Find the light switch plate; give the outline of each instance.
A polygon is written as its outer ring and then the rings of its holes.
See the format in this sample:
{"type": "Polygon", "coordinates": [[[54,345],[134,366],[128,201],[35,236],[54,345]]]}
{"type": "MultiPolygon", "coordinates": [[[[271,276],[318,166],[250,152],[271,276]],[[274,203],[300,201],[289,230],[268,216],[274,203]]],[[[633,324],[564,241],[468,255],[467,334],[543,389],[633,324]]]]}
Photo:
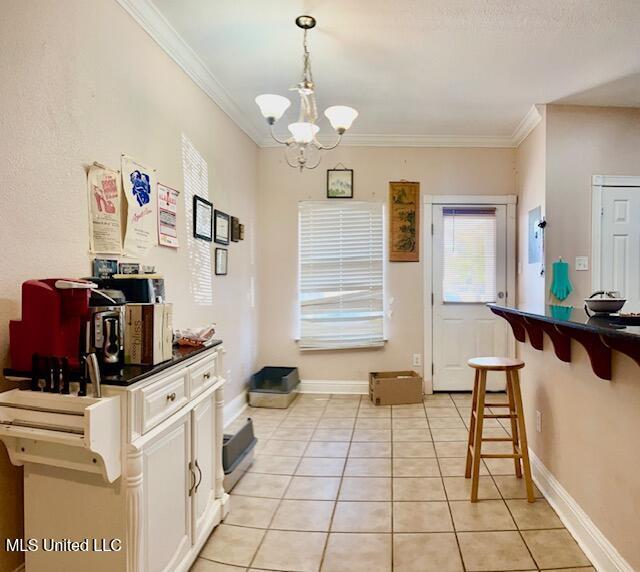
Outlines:
{"type": "Polygon", "coordinates": [[[588,256],[579,256],[575,257],[575,270],[578,271],[585,271],[589,270],[589,261],[588,256]]]}

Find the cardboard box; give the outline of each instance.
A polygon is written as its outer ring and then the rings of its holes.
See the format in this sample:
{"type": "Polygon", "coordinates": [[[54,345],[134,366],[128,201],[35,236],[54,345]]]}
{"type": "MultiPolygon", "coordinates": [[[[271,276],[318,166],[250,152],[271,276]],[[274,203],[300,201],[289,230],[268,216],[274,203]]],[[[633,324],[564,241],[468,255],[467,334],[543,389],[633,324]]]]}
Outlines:
{"type": "Polygon", "coordinates": [[[171,358],[172,352],[172,306],[168,304],[130,303],[125,306],[125,363],[139,365],[154,365],[171,358]]]}
{"type": "Polygon", "coordinates": [[[391,405],[421,403],[423,399],[423,388],[422,377],[413,371],[393,371],[389,372],[370,372],[369,377],[369,396],[371,401],[376,405],[391,405]]]}

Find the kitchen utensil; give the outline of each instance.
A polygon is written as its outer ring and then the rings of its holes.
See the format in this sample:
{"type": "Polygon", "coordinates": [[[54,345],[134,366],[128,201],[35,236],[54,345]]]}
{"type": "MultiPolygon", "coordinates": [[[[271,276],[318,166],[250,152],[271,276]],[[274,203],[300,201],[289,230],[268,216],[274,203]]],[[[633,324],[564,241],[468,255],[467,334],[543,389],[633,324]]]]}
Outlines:
{"type": "Polygon", "coordinates": [[[619,297],[619,293],[614,291],[595,291],[589,298],[585,299],[585,310],[588,315],[592,315],[588,312],[590,311],[596,314],[611,314],[619,311],[624,305],[627,299],[619,297]]]}

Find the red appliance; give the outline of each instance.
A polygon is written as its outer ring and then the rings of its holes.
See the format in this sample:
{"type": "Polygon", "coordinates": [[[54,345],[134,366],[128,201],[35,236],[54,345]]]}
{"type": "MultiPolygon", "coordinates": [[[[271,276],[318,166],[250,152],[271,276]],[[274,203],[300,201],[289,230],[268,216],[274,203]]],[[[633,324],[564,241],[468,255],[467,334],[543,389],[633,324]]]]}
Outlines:
{"type": "Polygon", "coordinates": [[[22,285],[22,320],[11,320],[9,325],[10,341],[10,353],[12,369],[20,371],[30,371],[34,352],[44,356],[67,357],[71,367],[79,367],[81,342],[80,337],[87,319],[90,288],[95,285],[87,281],[81,280],[52,278],[26,281],[22,285]]]}

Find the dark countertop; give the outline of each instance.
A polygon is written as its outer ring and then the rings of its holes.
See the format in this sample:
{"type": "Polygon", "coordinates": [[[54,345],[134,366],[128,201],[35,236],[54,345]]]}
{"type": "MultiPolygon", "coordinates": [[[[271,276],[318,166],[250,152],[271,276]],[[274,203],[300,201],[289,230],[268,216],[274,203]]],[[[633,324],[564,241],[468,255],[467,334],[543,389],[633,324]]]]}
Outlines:
{"type": "MultiPolygon", "coordinates": [[[[185,346],[174,346],[172,358],[163,362],[153,365],[126,365],[117,372],[111,372],[101,371],[102,377],[101,381],[102,385],[124,386],[128,386],[159,373],[187,359],[191,358],[212,348],[222,344],[222,340],[214,340],[209,345],[197,347],[185,346]]],[[[4,376],[16,378],[30,379],[30,373],[17,371],[8,368],[4,370],[4,376]]],[[[78,371],[74,375],[72,371],[72,380],[78,376],[78,371]]]]}
{"type": "Polygon", "coordinates": [[[640,317],[632,318],[627,318],[615,315],[601,315],[589,317],[584,309],[567,306],[558,306],[550,305],[546,306],[545,313],[535,312],[525,307],[507,306],[491,303],[486,306],[498,311],[531,319],[591,332],[599,335],[636,340],[640,345],[640,317]]]}
{"type": "Polygon", "coordinates": [[[214,340],[211,344],[199,347],[183,346],[174,346],[172,358],[168,360],[155,365],[126,365],[117,373],[102,372],[102,385],[126,386],[131,385],[165,370],[187,359],[191,358],[212,348],[222,344],[222,340],[214,340]]]}

